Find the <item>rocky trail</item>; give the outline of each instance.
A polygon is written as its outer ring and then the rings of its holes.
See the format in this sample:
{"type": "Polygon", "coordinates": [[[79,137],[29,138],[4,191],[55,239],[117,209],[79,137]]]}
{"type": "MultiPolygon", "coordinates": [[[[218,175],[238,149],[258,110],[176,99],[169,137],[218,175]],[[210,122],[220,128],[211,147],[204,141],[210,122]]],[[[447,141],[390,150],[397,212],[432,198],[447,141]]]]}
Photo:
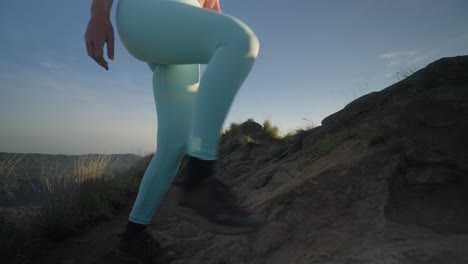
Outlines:
{"type": "MultiPolygon", "coordinates": [[[[232,152],[218,160],[218,176],[232,186],[243,204],[266,215],[269,221],[264,228],[254,233],[241,236],[226,236],[207,233],[188,223],[179,220],[170,211],[173,188],[168,193],[153,219],[150,231],[163,245],[172,247],[180,256],[174,264],[190,263],[237,264],[283,264],[288,263],[321,264],[381,263],[386,264],[468,264],[468,56],[439,59],[405,79],[381,91],[368,94],[353,101],[340,111],[324,119],[321,126],[302,133],[290,142],[283,141],[284,147],[280,153],[272,151],[272,141],[256,139],[254,129],[250,133],[254,141],[242,145],[239,138],[231,138],[232,152]]],[[[125,226],[129,207],[111,221],[99,224],[84,235],[61,244],[52,245],[36,263],[86,264],[97,263],[127,264],[116,257],[112,250],[117,240],[117,234],[125,226]]],[[[245,122],[244,127],[256,125],[245,122]]]]}

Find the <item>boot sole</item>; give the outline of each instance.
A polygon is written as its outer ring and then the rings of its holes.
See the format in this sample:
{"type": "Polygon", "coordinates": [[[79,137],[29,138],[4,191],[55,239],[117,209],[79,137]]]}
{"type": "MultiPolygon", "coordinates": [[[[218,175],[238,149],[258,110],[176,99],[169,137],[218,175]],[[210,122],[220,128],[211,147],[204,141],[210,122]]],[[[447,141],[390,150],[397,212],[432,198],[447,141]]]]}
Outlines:
{"type": "Polygon", "coordinates": [[[230,235],[240,235],[244,234],[251,233],[262,227],[264,223],[260,225],[256,226],[245,227],[235,226],[229,226],[223,225],[213,222],[206,218],[196,213],[196,211],[192,209],[178,205],[176,202],[174,205],[174,213],[181,218],[196,225],[205,230],[209,232],[217,234],[230,235]]]}

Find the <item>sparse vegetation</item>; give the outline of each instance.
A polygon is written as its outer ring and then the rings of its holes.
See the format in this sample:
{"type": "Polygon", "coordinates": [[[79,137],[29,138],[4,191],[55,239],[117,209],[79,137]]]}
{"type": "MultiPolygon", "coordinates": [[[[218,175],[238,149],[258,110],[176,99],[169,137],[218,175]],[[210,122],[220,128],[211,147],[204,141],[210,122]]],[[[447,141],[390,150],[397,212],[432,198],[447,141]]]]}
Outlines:
{"type": "Polygon", "coordinates": [[[404,79],[405,79],[413,74],[418,70],[414,64],[412,64],[412,65],[405,68],[402,68],[400,71],[396,72],[397,79],[400,81],[404,79]]]}
{"type": "Polygon", "coordinates": [[[263,128],[265,135],[266,135],[273,138],[279,138],[279,128],[275,126],[272,125],[270,120],[265,120],[263,124],[263,128]]]}
{"type": "Polygon", "coordinates": [[[229,132],[233,134],[237,134],[241,132],[241,128],[240,124],[236,123],[231,123],[229,130],[229,132]]]}
{"type": "Polygon", "coordinates": [[[249,118],[246,122],[242,123],[231,123],[228,129],[225,129],[222,133],[221,139],[219,147],[218,154],[221,157],[230,154],[235,151],[239,149],[241,146],[249,144],[261,144],[269,141],[270,140],[280,139],[279,132],[279,127],[273,126],[270,120],[264,120],[263,126],[255,122],[254,118],[249,118]]]}
{"type": "Polygon", "coordinates": [[[65,168],[57,164],[49,164],[49,167],[43,166],[40,183],[40,187],[32,186],[33,189],[44,189],[51,194],[74,191],[81,185],[79,184],[92,179],[108,177],[116,166],[118,161],[116,160],[113,161],[111,155],[104,155],[96,156],[84,155],[75,160],[73,166],[70,168],[65,168]]]}
{"type": "Polygon", "coordinates": [[[127,189],[119,183],[120,179],[107,179],[103,178],[95,178],[89,179],[81,183],[76,191],[63,193],[58,194],[41,212],[37,217],[36,224],[42,232],[42,236],[53,241],[60,241],[70,236],[80,232],[82,228],[90,224],[110,219],[115,211],[126,205],[127,195],[127,189]]]}
{"type": "Polygon", "coordinates": [[[288,133],[284,136],[280,135],[278,127],[272,125],[271,120],[264,120],[263,125],[257,124],[258,128],[255,128],[255,124],[248,124],[251,122],[256,122],[251,118],[243,123],[231,123],[230,127],[223,131],[219,147],[218,154],[220,158],[224,157],[238,151],[250,151],[256,148],[256,146],[262,149],[260,152],[256,152],[255,158],[258,164],[260,165],[276,159],[281,159],[288,151],[291,142],[307,133],[312,129],[316,127],[312,122],[304,118],[309,123],[305,126],[297,129],[288,133]],[[247,144],[255,147],[244,148],[247,144]]]}
{"type": "Polygon", "coordinates": [[[0,177],[0,194],[3,194],[8,197],[12,197],[15,189],[16,187],[16,181],[12,172],[16,165],[20,162],[24,155],[18,154],[11,156],[7,159],[0,162],[0,175],[5,175],[2,177],[0,177]]]}
{"type": "MultiPolygon", "coordinates": [[[[15,217],[9,216],[7,208],[0,208],[0,249],[2,255],[15,254],[14,249],[19,248],[30,241],[37,240],[61,241],[84,230],[84,228],[97,222],[110,219],[117,210],[127,205],[129,201],[129,195],[136,192],[141,178],[152,156],[148,155],[138,162],[130,169],[124,173],[119,173],[113,170],[114,164],[108,156],[84,156],[76,161],[73,168],[64,169],[57,165],[55,171],[51,168],[44,168],[43,173],[40,178],[40,186],[32,186],[36,190],[46,190],[48,198],[42,203],[39,209],[33,210],[25,209],[21,217],[15,217]],[[66,174],[72,171],[72,175],[66,174]]],[[[0,164],[0,168],[11,168],[4,163],[19,164],[8,160],[0,164]]],[[[7,185],[2,184],[2,188],[7,185]]]]}
{"type": "Polygon", "coordinates": [[[305,118],[301,118],[309,123],[301,127],[299,127],[292,131],[287,132],[284,136],[283,138],[287,139],[295,137],[301,137],[305,134],[306,134],[316,127],[316,125],[312,122],[309,120],[305,118]]]}

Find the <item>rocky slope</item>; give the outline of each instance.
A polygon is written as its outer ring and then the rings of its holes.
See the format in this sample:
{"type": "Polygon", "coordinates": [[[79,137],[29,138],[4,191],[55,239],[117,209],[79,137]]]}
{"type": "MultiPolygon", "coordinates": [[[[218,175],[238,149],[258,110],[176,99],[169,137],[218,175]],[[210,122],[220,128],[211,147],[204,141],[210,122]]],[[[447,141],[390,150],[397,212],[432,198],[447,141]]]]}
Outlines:
{"type": "MultiPolygon", "coordinates": [[[[338,112],[324,119],[321,126],[283,141],[254,138],[234,148],[219,160],[217,169],[220,178],[233,186],[243,204],[266,215],[269,221],[264,228],[252,234],[240,236],[226,236],[207,233],[188,223],[177,219],[170,211],[174,187],[170,190],[154,218],[151,228],[152,234],[164,244],[172,247],[180,256],[177,264],[187,263],[278,264],[290,263],[319,264],[344,263],[401,263],[405,264],[468,263],[468,56],[440,59],[409,77],[379,92],[374,92],[357,99],[338,112]],[[272,149],[272,144],[284,144],[283,148],[272,149]]],[[[111,253],[92,262],[72,253],[85,250],[83,245],[65,256],[74,261],[69,263],[119,263],[111,253]]],[[[50,252],[49,260],[61,262],[50,252]]],[[[126,218],[118,225],[123,228],[126,218]]]]}
{"type": "Polygon", "coordinates": [[[250,145],[235,152],[220,161],[218,169],[220,177],[233,184],[244,204],[268,216],[268,224],[261,230],[248,236],[234,237],[207,234],[188,224],[165,225],[165,218],[155,216],[155,234],[179,250],[186,259],[177,263],[431,263],[468,263],[468,56],[438,60],[404,80],[381,91],[372,93],[355,100],[340,111],[324,119],[322,125],[303,135],[278,159],[263,163],[260,158],[269,151],[268,146],[250,145]]]}

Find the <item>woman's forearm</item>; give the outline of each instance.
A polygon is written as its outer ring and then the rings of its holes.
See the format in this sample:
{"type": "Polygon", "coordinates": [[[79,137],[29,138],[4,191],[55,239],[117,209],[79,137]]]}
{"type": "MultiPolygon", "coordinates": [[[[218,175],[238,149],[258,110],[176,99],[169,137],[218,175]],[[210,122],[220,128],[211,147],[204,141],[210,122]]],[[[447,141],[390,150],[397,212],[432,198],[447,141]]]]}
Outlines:
{"type": "Polygon", "coordinates": [[[114,0],[93,0],[91,7],[91,15],[92,17],[96,16],[100,17],[104,16],[108,18],[110,17],[110,13],[113,1],[114,0]]]}

